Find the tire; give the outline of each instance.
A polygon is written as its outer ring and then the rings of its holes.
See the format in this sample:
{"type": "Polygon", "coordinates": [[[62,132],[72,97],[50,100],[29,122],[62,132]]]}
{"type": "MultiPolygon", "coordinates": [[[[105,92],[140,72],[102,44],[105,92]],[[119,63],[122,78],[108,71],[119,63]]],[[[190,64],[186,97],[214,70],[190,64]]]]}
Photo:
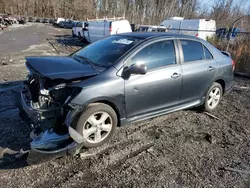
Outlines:
{"type": "Polygon", "coordinates": [[[112,136],[114,133],[118,123],[116,112],[113,109],[113,108],[105,104],[101,103],[93,103],[86,107],[79,118],[76,124],[76,131],[81,134],[85,138],[83,143],[82,143],[84,147],[88,148],[92,148],[100,146],[107,142],[112,136]],[[103,116],[104,121],[100,120],[103,116]]]}
{"type": "Polygon", "coordinates": [[[211,112],[216,109],[220,102],[222,98],[223,91],[222,86],[218,83],[216,82],[215,81],[209,89],[206,95],[205,101],[203,107],[205,111],[210,112],[211,112]]]}

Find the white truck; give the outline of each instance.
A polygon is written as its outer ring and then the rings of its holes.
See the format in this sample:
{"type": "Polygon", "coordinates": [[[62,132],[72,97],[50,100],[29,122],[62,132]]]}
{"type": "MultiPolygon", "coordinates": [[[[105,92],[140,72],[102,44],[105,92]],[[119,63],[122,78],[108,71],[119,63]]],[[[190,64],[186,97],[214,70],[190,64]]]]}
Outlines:
{"type": "Polygon", "coordinates": [[[168,30],[168,32],[184,34],[196,36],[205,40],[207,40],[208,37],[211,37],[215,35],[216,29],[216,24],[215,20],[199,19],[185,19],[181,17],[172,17],[172,18],[165,20],[159,25],[167,28],[168,30]]]}
{"type": "Polygon", "coordinates": [[[65,19],[63,18],[57,18],[56,22],[57,26],[61,21],[65,21],[65,19]]]}
{"type": "Polygon", "coordinates": [[[108,36],[121,33],[132,32],[131,26],[129,22],[130,21],[125,20],[124,17],[119,17],[117,18],[107,18],[101,19],[87,20],[87,22],[85,22],[84,35],[85,39],[90,43],[92,43],[98,40],[108,36]]]}

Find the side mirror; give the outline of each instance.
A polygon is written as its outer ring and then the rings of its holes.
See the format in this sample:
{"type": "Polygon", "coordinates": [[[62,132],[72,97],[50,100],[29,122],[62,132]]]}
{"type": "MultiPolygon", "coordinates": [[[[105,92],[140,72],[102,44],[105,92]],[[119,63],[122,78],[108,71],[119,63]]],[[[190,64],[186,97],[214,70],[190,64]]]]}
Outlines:
{"type": "Polygon", "coordinates": [[[145,64],[140,64],[136,63],[136,64],[131,65],[129,69],[130,74],[134,74],[145,75],[147,72],[147,68],[145,64]]]}
{"type": "Polygon", "coordinates": [[[132,74],[136,74],[145,75],[147,72],[147,68],[145,64],[139,63],[135,63],[137,64],[134,64],[129,67],[124,67],[122,75],[125,79],[128,79],[131,75],[132,74]]]}

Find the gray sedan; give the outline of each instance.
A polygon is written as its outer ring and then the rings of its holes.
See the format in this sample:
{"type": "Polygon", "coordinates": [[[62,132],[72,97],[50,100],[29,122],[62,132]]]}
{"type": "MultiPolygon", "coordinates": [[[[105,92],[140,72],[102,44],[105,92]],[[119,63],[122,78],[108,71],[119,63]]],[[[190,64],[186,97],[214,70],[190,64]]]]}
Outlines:
{"type": "Polygon", "coordinates": [[[209,43],[196,37],[164,33],[141,33],[137,32],[110,36],[91,44],[67,57],[28,57],[26,64],[30,72],[21,95],[21,105],[20,110],[31,119],[34,131],[40,137],[32,138],[31,147],[41,151],[55,150],[73,142],[88,148],[99,146],[107,142],[115,131],[116,127],[174,112],[180,110],[200,106],[207,111],[213,111],[219,104],[223,95],[230,91],[233,85],[233,73],[235,64],[228,53],[220,51],[209,43]]]}

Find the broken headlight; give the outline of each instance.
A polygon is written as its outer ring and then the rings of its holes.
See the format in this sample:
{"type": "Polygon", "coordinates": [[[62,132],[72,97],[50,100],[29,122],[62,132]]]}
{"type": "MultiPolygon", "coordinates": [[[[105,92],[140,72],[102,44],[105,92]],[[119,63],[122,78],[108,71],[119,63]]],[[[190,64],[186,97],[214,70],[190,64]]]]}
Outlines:
{"type": "Polygon", "coordinates": [[[72,99],[77,95],[79,94],[82,89],[83,88],[73,87],[63,87],[60,89],[55,89],[50,92],[51,96],[52,96],[53,100],[60,103],[60,105],[62,105],[69,102],[72,99]]]}

